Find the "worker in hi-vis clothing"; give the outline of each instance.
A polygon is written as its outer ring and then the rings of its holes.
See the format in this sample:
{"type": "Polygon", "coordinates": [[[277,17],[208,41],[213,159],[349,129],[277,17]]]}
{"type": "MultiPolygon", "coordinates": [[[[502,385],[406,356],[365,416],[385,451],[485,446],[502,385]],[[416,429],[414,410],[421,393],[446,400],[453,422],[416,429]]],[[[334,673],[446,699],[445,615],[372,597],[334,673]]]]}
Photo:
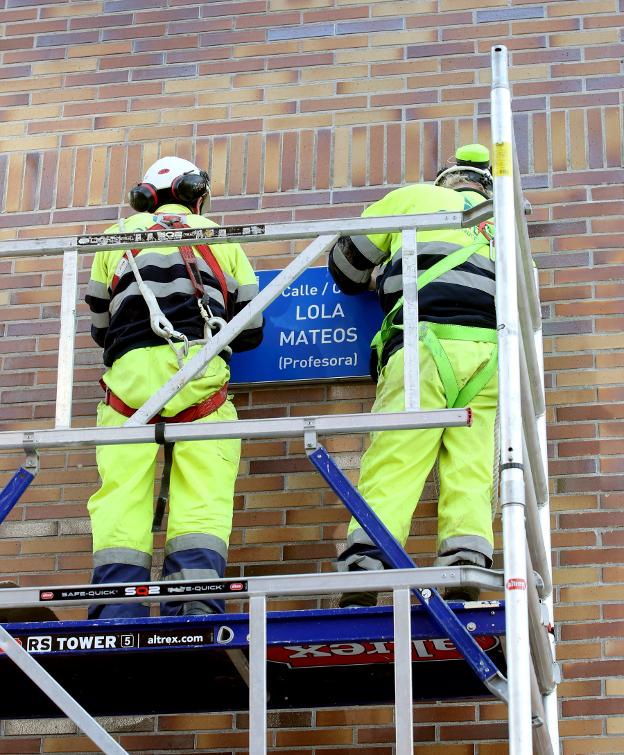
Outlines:
{"type": "MultiPolygon", "coordinates": [[[[106,370],[101,382],[106,394],[97,411],[97,426],[119,426],[167,382],[224,325],[259,293],[255,274],[239,243],[221,243],[211,246],[165,247],[97,252],[95,256],[85,299],[92,312],[92,337],[102,348],[106,370]]],[[[240,439],[219,439],[177,442],[164,453],[170,476],[169,506],[162,578],[168,580],[223,578],[232,523],[234,487],[240,460],[240,439]]],[[[153,542],[154,480],[159,447],[158,443],[98,446],[96,454],[102,487],[87,502],[92,525],[94,560],[93,584],[150,581],[153,542]]],[[[155,230],[175,232],[179,228],[208,229],[217,225],[200,214],[210,198],[208,174],[185,159],[164,156],[150,167],[141,182],[130,191],[129,202],[137,213],[107,229],[107,233],[155,230]]],[[[230,349],[212,359],[203,371],[172,397],[152,422],[205,422],[238,419],[228,391],[230,349]]],[[[162,615],[214,613],[223,610],[222,601],[207,599],[161,603],[162,615]]],[[[89,618],[137,617],[149,615],[149,605],[139,603],[92,605],[89,618]]],[[[259,313],[229,345],[234,352],[252,349],[262,341],[263,319],[259,313]]]]}
{"type": "MultiPolygon", "coordinates": [[[[495,301],[495,269],[490,230],[483,223],[479,227],[417,231],[420,380],[421,409],[425,410],[471,406],[472,427],[373,432],[362,461],[358,490],[399,543],[406,544],[414,513],[427,477],[438,458],[439,466],[437,566],[468,564],[489,568],[493,554],[492,494],[498,385],[495,301]]],[[[344,294],[355,294],[369,288],[373,271],[377,267],[376,288],[385,318],[371,345],[371,373],[378,384],[373,412],[404,411],[404,372],[401,232],[342,237],[332,249],[329,260],[330,273],[344,294]]],[[[440,171],[434,184],[418,184],[397,188],[364,210],[362,217],[465,211],[493,196],[488,148],[475,144],[458,148],[454,164],[440,171]]],[[[384,556],[354,519],[350,521],[345,551],[338,558],[338,570],[360,571],[388,568],[384,556]]],[[[376,605],[376,593],[344,593],[339,605],[376,605]]],[[[479,594],[473,588],[447,589],[446,599],[475,600],[479,594]]]]}

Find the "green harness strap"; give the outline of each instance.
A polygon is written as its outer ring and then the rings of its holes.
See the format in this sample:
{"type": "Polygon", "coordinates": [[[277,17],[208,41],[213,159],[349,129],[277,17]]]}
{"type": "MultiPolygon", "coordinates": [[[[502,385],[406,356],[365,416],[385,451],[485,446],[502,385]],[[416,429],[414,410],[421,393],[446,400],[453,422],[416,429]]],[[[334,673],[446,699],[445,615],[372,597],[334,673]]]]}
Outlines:
{"type": "MultiPolygon", "coordinates": [[[[419,338],[429,350],[435,363],[446,394],[448,408],[464,408],[489,382],[497,369],[497,333],[492,329],[427,322],[420,322],[419,327],[419,338]],[[494,343],[495,347],[489,358],[473,375],[460,390],[451,362],[439,340],[462,340],[494,343]]],[[[418,291],[447,272],[461,265],[485,244],[478,242],[451,253],[418,276],[417,287],[418,291]]],[[[403,325],[396,325],[394,320],[398,311],[404,305],[402,296],[383,320],[380,329],[371,341],[371,347],[377,351],[377,365],[381,365],[383,346],[396,333],[403,330],[403,325]]]]}
{"type": "Polygon", "coordinates": [[[474,328],[467,326],[452,325],[427,322],[421,322],[419,326],[419,338],[429,350],[435,363],[443,385],[447,401],[447,408],[464,408],[489,382],[496,372],[498,351],[496,331],[484,328],[474,328]],[[488,360],[482,364],[461,389],[460,389],[451,363],[439,339],[446,340],[457,340],[486,342],[493,343],[494,347],[488,360]]]}

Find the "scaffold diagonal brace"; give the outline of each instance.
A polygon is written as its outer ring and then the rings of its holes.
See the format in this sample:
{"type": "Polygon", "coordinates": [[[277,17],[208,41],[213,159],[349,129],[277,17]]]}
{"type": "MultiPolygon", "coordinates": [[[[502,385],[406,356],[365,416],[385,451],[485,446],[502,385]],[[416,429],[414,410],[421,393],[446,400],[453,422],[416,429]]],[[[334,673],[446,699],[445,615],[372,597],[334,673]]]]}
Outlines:
{"type": "MultiPolygon", "coordinates": [[[[308,452],[309,459],[371,539],[384,553],[391,566],[396,569],[417,568],[411,558],[389,531],[337,465],[323,446],[319,445],[314,451],[308,452]]],[[[477,676],[491,692],[504,701],[507,702],[507,682],[499,671],[440,595],[435,588],[425,591],[417,589],[411,590],[436,623],[450,638],[477,676]]]]}
{"type": "Polygon", "coordinates": [[[13,508],[31,483],[35,476],[35,473],[28,470],[21,466],[5,486],[0,493],[0,523],[3,522],[13,508]]]}

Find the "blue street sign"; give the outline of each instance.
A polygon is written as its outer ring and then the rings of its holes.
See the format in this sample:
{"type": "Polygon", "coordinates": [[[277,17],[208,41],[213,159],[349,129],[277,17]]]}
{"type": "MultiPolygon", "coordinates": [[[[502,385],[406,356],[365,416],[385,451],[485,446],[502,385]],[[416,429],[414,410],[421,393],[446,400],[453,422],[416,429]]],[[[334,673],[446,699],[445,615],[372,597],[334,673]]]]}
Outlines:
{"type": "MultiPolygon", "coordinates": [[[[265,322],[263,343],[254,350],[233,355],[230,365],[232,384],[325,380],[369,377],[370,342],[380,326],[383,316],[375,294],[369,291],[354,297],[341,294],[326,267],[308,268],[264,312],[265,322]]],[[[260,289],[266,287],[281,271],[274,270],[258,272],[260,289]]]]}

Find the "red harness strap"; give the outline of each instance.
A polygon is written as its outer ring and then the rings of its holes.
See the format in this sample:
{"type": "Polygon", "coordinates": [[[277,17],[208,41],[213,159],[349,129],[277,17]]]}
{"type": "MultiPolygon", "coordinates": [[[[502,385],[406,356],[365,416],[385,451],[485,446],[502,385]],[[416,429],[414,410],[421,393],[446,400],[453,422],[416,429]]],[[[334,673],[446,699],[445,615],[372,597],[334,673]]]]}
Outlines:
{"type": "MultiPolygon", "coordinates": [[[[188,246],[181,246],[179,250],[185,264],[186,269],[195,291],[196,296],[200,299],[204,296],[204,289],[196,258],[192,248],[188,246]]],[[[218,282],[223,296],[225,309],[227,313],[228,298],[227,285],[221,268],[210,248],[205,245],[196,245],[195,247],[208,266],[218,282]]],[[[189,228],[189,226],[182,221],[179,216],[164,216],[163,221],[173,228],[189,228]]]]}
{"type": "MultiPolygon", "coordinates": [[[[223,298],[226,313],[228,308],[228,295],[227,284],[221,268],[210,248],[203,244],[194,246],[210,269],[219,284],[223,298]]],[[[204,296],[204,289],[197,263],[192,247],[182,246],[179,250],[198,300],[204,296]]],[[[172,228],[187,228],[191,227],[181,221],[178,216],[170,216],[172,220],[167,224],[172,228]]],[[[119,275],[114,275],[111,284],[111,291],[114,293],[119,281],[119,275]]],[[[167,226],[157,223],[151,227],[147,231],[166,229],[167,226]]],[[[135,257],[141,252],[140,248],[131,249],[131,254],[135,257]]],[[[166,221],[169,216],[162,218],[166,221]]]]}
{"type": "MultiPolygon", "coordinates": [[[[228,382],[215,393],[200,403],[191,406],[175,415],[166,417],[159,414],[150,419],[148,424],[155,424],[160,422],[169,423],[191,422],[209,415],[215,411],[225,402],[228,392],[228,382]]],[[[100,379],[100,384],[105,392],[105,404],[109,406],[117,412],[127,417],[131,417],[138,410],[129,406],[108,387],[104,381],[100,379]]]]}
{"type": "Polygon", "coordinates": [[[225,310],[227,313],[228,303],[228,291],[226,281],[220,266],[210,248],[205,245],[196,245],[195,247],[211,270],[213,274],[219,283],[224,301],[225,310]]]}
{"type": "Polygon", "coordinates": [[[178,247],[185,265],[187,273],[193,287],[195,295],[198,299],[201,299],[205,293],[203,283],[195,255],[192,248],[187,246],[178,247]]]}
{"type": "Polygon", "coordinates": [[[490,242],[494,239],[490,232],[492,225],[491,221],[483,221],[478,225],[478,229],[488,242],[490,242]]]}

